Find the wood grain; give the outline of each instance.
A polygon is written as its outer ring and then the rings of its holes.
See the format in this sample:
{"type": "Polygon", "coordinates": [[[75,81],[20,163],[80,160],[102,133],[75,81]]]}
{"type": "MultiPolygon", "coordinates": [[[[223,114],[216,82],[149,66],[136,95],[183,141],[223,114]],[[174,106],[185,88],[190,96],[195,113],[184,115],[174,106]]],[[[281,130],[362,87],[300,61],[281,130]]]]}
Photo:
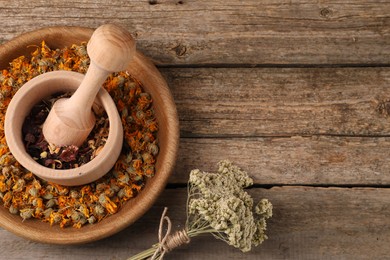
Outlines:
{"type": "Polygon", "coordinates": [[[195,139],[191,138],[181,138],[180,142],[179,155],[174,172],[170,179],[169,183],[187,183],[190,170],[198,168],[205,171],[214,171],[218,161],[228,159],[238,165],[252,176],[257,184],[278,185],[282,184],[299,185],[343,185],[347,186],[356,185],[390,185],[390,161],[387,154],[390,149],[390,137],[378,138],[317,136],[309,137],[295,136],[293,137],[271,138],[238,138],[234,139],[214,138],[195,139]]]}
{"type": "Polygon", "coordinates": [[[177,165],[170,181],[174,183],[186,183],[190,169],[201,167],[205,170],[212,170],[219,160],[229,159],[239,164],[254,176],[256,183],[260,184],[351,185],[389,185],[390,181],[388,173],[390,165],[388,159],[390,122],[389,117],[389,96],[390,70],[386,68],[291,68],[287,69],[257,68],[164,68],[162,72],[171,88],[178,108],[182,138],[177,165]]]}
{"type": "Polygon", "coordinates": [[[390,56],[390,6],[387,2],[362,0],[337,2],[327,1],[314,2],[308,1],[266,1],[248,0],[244,2],[236,0],[218,0],[214,1],[202,0],[158,0],[154,1],[142,0],[133,1],[117,0],[108,2],[99,0],[89,1],[76,0],[66,1],[56,0],[48,2],[40,1],[10,1],[0,0],[0,22],[2,26],[0,33],[0,41],[9,40],[22,32],[26,32],[43,26],[64,25],[83,26],[95,28],[104,23],[111,22],[117,23],[125,27],[134,34],[140,50],[160,65],[218,64],[340,64],[389,64],[390,56]]]}
{"type": "MultiPolygon", "coordinates": [[[[245,254],[210,236],[202,236],[193,239],[190,244],[177,249],[167,255],[166,259],[316,259],[386,259],[388,255],[388,246],[390,242],[390,224],[388,220],[390,216],[390,189],[356,188],[350,189],[338,188],[279,187],[269,189],[252,189],[248,191],[256,201],[268,197],[274,206],[274,217],[269,221],[268,230],[269,239],[249,253],[245,254]]],[[[184,208],[186,197],[186,189],[174,189],[165,191],[157,202],[148,213],[132,226],[121,232],[107,239],[80,246],[62,246],[42,244],[21,239],[4,230],[0,230],[0,249],[2,253],[2,259],[86,259],[124,259],[147,248],[153,243],[157,242],[157,232],[159,220],[164,206],[169,207],[168,214],[172,221],[174,229],[182,228],[185,220],[184,208]]]]}
{"type": "Polygon", "coordinates": [[[269,240],[249,254],[244,254],[211,237],[205,236],[194,239],[190,245],[178,249],[168,255],[165,259],[388,259],[390,239],[390,162],[387,155],[390,147],[390,69],[390,5],[385,1],[371,0],[322,1],[192,0],[114,0],[109,2],[100,0],[7,1],[0,0],[0,42],[5,42],[22,33],[46,26],[69,25],[96,28],[104,23],[113,22],[126,27],[137,40],[137,48],[158,64],[174,96],[180,117],[181,137],[177,163],[169,184],[150,211],[130,227],[107,239],[80,246],[50,245],[27,241],[0,228],[0,241],[1,259],[125,259],[157,242],[157,230],[163,207],[167,206],[175,228],[182,228],[185,220],[184,206],[186,198],[185,184],[191,169],[214,170],[216,162],[222,159],[231,159],[254,178],[257,185],[249,191],[256,198],[268,197],[274,204],[274,217],[269,223],[269,240]]]}
{"type": "Polygon", "coordinates": [[[327,135],[389,136],[390,132],[390,93],[389,89],[390,81],[390,68],[274,68],[166,68],[161,70],[166,79],[173,93],[180,117],[181,133],[183,137],[207,137],[214,136],[237,137],[260,136],[327,135]]]}

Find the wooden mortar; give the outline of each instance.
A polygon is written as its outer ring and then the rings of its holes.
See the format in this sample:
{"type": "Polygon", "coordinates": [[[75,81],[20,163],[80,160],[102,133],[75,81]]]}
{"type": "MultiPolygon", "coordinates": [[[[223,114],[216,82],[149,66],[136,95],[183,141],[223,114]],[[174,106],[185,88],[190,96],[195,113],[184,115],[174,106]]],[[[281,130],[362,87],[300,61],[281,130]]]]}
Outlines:
{"type": "Polygon", "coordinates": [[[33,173],[45,180],[64,185],[71,186],[86,184],[98,179],[107,173],[114,165],[121,152],[123,140],[123,127],[115,104],[108,93],[101,87],[108,75],[114,72],[125,70],[135,54],[135,42],[127,31],[115,25],[105,24],[95,30],[87,46],[87,50],[91,60],[86,76],[75,72],[59,71],[42,74],[34,78],[21,87],[11,100],[5,118],[5,135],[10,150],[18,162],[33,173]],[[25,119],[34,105],[43,99],[59,92],[75,92],[70,98],[62,99],[55,102],[43,126],[43,135],[48,142],[57,146],[72,145],[81,146],[95,125],[95,117],[92,111],[92,106],[98,93],[98,99],[108,116],[110,126],[108,139],[99,155],[89,162],[77,168],[63,170],[45,167],[36,162],[26,151],[20,133],[25,119]]]}

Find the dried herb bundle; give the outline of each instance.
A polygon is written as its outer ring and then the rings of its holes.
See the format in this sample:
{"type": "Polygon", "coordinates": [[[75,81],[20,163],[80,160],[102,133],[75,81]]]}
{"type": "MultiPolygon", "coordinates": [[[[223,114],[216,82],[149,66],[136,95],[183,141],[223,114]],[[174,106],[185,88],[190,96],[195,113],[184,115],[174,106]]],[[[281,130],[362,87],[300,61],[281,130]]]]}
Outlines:
{"type": "Polygon", "coordinates": [[[253,184],[253,180],[249,177],[247,173],[231,163],[230,161],[225,160],[218,163],[218,170],[214,173],[204,172],[197,169],[191,171],[188,184],[187,219],[183,229],[171,234],[171,223],[169,219],[165,214],[167,209],[165,209],[160,223],[159,242],[148,249],[136,255],[129,258],[128,260],[140,260],[149,258],[156,259],[162,259],[166,253],[183,244],[188,244],[192,238],[202,234],[211,234],[215,237],[244,252],[250,251],[254,246],[258,246],[268,238],[265,233],[267,225],[266,220],[272,217],[273,205],[266,199],[262,199],[256,205],[253,199],[244,189],[253,184]],[[163,222],[167,222],[167,233],[163,239],[161,234],[163,222]]]}
{"type": "Polygon", "coordinates": [[[47,182],[38,178],[19,164],[9,151],[4,134],[4,124],[5,112],[12,97],[25,82],[42,73],[55,70],[70,70],[82,73],[86,72],[90,61],[86,51],[86,44],[76,45],[62,49],[52,50],[43,41],[40,47],[36,46],[30,58],[22,56],[12,61],[9,68],[0,72],[0,197],[4,206],[13,214],[19,214],[23,219],[36,218],[54,224],[58,224],[62,227],[71,226],[78,228],[87,223],[94,223],[118,211],[125,202],[137,195],[144,185],[146,179],[154,175],[155,158],[159,150],[156,138],[158,127],[154,113],[151,96],[143,91],[140,83],[133,79],[125,72],[114,73],[109,76],[104,85],[116,104],[124,127],[124,142],[121,154],[113,169],[101,179],[87,185],[72,187],[67,187],[47,182]]]}

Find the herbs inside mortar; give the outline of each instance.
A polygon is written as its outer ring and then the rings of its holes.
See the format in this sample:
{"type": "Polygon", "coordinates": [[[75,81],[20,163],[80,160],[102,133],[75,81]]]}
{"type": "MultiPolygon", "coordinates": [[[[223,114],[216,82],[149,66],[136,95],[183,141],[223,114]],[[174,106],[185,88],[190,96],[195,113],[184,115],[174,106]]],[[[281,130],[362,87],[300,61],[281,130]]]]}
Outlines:
{"type": "Polygon", "coordinates": [[[57,146],[46,141],[43,135],[42,126],[46,119],[53,105],[58,99],[71,97],[71,93],[67,93],[63,94],[57,94],[43,100],[34,106],[24,122],[22,130],[22,135],[26,150],[32,157],[37,162],[44,166],[56,169],[70,169],[79,167],[91,161],[100,153],[106,142],[109,132],[109,122],[108,117],[104,110],[97,107],[97,105],[93,111],[97,120],[94,127],[86,140],[80,147],[74,145],[62,146],[57,146]]]}

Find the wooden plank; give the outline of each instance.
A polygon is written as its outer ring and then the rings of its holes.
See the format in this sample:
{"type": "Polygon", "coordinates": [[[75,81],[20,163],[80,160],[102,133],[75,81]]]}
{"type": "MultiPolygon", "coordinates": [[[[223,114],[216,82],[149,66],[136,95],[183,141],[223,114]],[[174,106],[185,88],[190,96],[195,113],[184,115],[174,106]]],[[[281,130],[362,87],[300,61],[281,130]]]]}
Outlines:
{"type": "Polygon", "coordinates": [[[76,0],[64,1],[56,0],[48,2],[23,0],[19,1],[10,1],[0,0],[0,22],[2,26],[0,33],[0,41],[6,41],[21,33],[45,26],[64,25],[86,26],[95,28],[104,23],[111,22],[123,25],[134,34],[138,41],[138,48],[151,57],[159,64],[167,65],[176,64],[328,64],[389,64],[390,56],[390,5],[385,1],[343,1],[342,3],[302,1],[266,1],[248,0],[244,1],[232,0],[217,0],[213,1],[203,0],[190,1],[186,0],[141,0],[135,1],[117,0],[108,2],[104,1],[88,1],[76,0]]]}
{"type": "MultiPolygon", "coordinates": [[[[167,255],[166,259],[345,259],[388,259],[388,246],[390,242],[390,189],[352,188],[275,187],[271,189],[254,189],[248,190],[256,202],[264,197],[270,199],[274,206],[274,217],[269,221],[268,230],[269,239],[249,253],[245,254],[210,236],[202,236],[193,239],[190,244],[176,249],[167,255]]],[[[86,257],[93,259],[124,259],[147,248],[157,241],[157,232],[159,220],[164,206],[169,207],[168,214],[172,221],[174,229],[182,228],[185,220],[185,214],[184,209],[186,197],[186,188],[166,190],[150,211],[135,224],[123,231],[107,239],[86,245],[67,247],[41,244],[24,240],[4,230],[0,230],[0,249],[2,253],[2,259],[69,259],[80,260],[86,257]]]]}
{"type": "Polygon", "coordinates": [[[191,138],[182,138],[180,142],[179,155],[174,172],[170,179],[170,183],[187,183],[190,170],[198,168],[202,170],[211,172],[216,170],[217,161],[228,159],[249,173],[257,184],[278,184],[331,185],[390,185],[390,162],[388,154],[390,147],[390,137],[377,138],[357,137],[338,137],[320,136],[306,137],[296,136],[283,138],[238,138],[234,139],[216,138],[195,139],[191,138]]]}
{"type": "Polygon", "coordinates": [[[182,136],[188,137],[197,136],[232,136],[236,137],[263,136],[320,135],[318,134],[341,135],[388,136],[390,132],[390,121],[388,117],[390,113],[390,68],[295,68],[291,69],[279,68],[254,68],[250,69],[226,68],[180,68],[166,68],[161,70],[172,90],[179,114],[182,136]]]}

